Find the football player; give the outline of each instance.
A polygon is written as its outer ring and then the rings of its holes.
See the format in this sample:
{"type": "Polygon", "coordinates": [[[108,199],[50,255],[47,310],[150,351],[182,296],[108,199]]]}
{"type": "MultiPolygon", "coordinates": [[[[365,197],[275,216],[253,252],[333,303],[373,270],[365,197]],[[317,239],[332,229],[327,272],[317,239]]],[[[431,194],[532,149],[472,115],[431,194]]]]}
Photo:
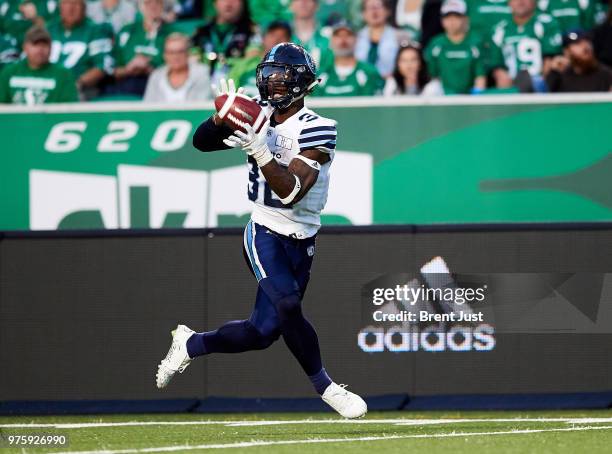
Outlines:
{"type": "MultiPolygon", "coordinates": [[[[221,119],[215,114],[199,126],[193,138],[194,146],[204,152],[239,147],[246,152],[250,169],[248,196],[255,206],[244,233],[244,252],[249,266],[259,283],[254,309],[250,317],[245,320],[228,322],[214,331],[197,333],[182,324],[176,328],[168,354],[158,367],[157,387],[164,388],[176,372],[183,372],[193,358],[214,353],[234,353],[267,348],[281,336],[324,401],[345,418],[361,418],[368,410],[362,398],[332,381],[322,364],[317,334],[302,312],[302,299],[308,284],[315,247],[315,238],[320,225],[320,213],[326,202],[329,184],[329,168],[333,161],[336,144],[336,122],[321,116],[304,106],[304,99],[317,85],[316,68],[310,55],[301,47],[292,43],[282,43],[275,46],[266,54],[256,70],[256,80],[262,103],[271,109],[270,119],[257,134],[248,124],[245,131],[232,131],[221,123],[221,119]]],[[[231,80],[222,84],[220,93],[238,93],[231,80]]]]}

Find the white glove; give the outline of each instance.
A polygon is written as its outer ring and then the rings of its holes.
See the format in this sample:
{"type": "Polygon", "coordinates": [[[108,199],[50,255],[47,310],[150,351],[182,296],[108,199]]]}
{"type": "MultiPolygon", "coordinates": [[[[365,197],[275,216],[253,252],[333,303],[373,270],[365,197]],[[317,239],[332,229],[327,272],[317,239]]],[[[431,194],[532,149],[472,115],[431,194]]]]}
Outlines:
{"type": "Polygon", "coordinates": [[[234,148],[242,148],[247,154],[255,159],[260,168],[273,160],[273,156],[268,147],[267,142],[267,136],[270,120],[268,119],[262,126],[260,132],[256,133],[251,125],[247,124],[245,127],[246,133],[236,129],[233,134],[222,141],[228,146],[234,148]]]}
{"type": "Polygon", "coordinates": [[[240,87],[236,89],[234,80],[232,79],[227,80],[222,78],[219,82],[219,87],[213,84],[212,87],[215,92],[216,90],[216,96],[220,96],[224,94],[230,94],[235,93],[240,94],[244,93],[244,88],[240,87]]]}

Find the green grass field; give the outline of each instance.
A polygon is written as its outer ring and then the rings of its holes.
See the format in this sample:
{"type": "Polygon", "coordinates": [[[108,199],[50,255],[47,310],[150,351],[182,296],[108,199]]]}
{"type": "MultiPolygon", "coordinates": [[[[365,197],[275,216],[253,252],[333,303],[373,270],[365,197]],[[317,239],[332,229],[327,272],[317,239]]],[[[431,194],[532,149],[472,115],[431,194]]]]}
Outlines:
{"type": "Polygon", "coordinates": [[[439,453],[547,453],[612,452],[612,411],[559,411],[531,412],[381,412],[368,414],[366,418],[355,421],[344,420],[331,414],[249,414],[215,415],[199,414],[79,416],[23,417],[0,417],[0,429],[4,439],[0,453],[21,452],[89,452],[93,453],[206,452],[221,449],[225,452],[244,452],[256,454],[295,453],[404,453],[408,452],[439,453]],[[6,449],[8,435],[30,435],[35,433],[60,434],[69,437],[69,445],[56,449],[24,447],[6,449]]]}

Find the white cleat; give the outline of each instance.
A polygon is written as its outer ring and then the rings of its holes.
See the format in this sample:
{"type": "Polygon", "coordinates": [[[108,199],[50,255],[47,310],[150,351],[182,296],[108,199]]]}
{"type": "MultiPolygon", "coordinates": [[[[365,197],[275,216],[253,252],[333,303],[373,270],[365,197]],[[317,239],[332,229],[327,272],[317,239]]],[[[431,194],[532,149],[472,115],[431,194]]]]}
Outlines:
{"type": "Polygon", "coordinates": [[[363,399],[358,395],[347,390],[345,385],[339,385],[333,382],[326,388],[326,389],[322,396],[323,401],[324,401],[342,416],[350,419],[363,417],[367,412],[367,405],[363,399]]]}
{"type": "Polygon", "coordinates": [[[169,350],[166,356],[159,365],[156,376],[156,384],[158,388],[164,388],[170,381],[176,372],[182,373],[190,363],[192,359],[188,356],[186,342],[195,332],[184,325],[178,325],[176,329],[172,333],[173,339],[169,350]]]}

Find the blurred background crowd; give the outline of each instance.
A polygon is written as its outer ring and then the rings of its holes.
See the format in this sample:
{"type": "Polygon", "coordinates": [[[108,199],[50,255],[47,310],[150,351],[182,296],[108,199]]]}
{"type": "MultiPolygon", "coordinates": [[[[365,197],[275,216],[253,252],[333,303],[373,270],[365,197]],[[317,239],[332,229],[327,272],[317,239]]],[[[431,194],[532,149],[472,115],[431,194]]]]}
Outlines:
{"type": "Polygon", "coordinates": [[[0,0],[0,102],[28,105],[57,102],[131,100],[174,103],[211,99],[214,95],[211,87],[221,78],[232,78],[251,95],[256,95],[255,68],[265,53],[278,43],[292,41],[305,47],[316,61],[321,82],[313,96],[432,96],[441,95],[534,92],[610,92],[612,81],[612,11],[607,0],[161,0],[0,0]]]}

